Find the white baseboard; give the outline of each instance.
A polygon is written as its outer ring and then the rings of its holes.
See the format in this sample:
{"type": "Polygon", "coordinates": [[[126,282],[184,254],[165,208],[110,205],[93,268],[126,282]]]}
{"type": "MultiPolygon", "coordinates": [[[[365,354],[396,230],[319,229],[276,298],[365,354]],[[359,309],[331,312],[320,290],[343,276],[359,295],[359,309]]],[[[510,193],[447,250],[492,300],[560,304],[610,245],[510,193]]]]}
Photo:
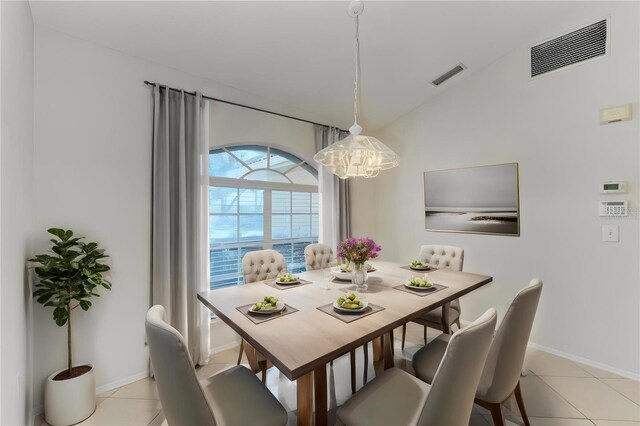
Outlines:
{"type": "MultiPolygon", "coordinates": [[[[593,367],[625,377],[635,380],[640,381],[640,374],[631,372],[604,364],[599,362],[548,347],[533,342],[529,342],[528,347],[558,356],[572,361],[577,362],[593,367]]],[[[472,323],[470,321],[461,320],[462,325],[465,327],[472,323]]]]}
{"type": "Polygon", "coordinates": [[[149,377],[149,370],[144,371],[125,378],[103,385],[96,388],[96,395],[106,392],[129,384],[142,379],[149,377]]]}
{"type": "Polygon", "coordinates": [[[235,340],[233,341],[228,343],[220,346],[216,346],[212,347],[210,352],[211,354],[212,355],[237,347],[240,345],[240,340],[235,340]]]}

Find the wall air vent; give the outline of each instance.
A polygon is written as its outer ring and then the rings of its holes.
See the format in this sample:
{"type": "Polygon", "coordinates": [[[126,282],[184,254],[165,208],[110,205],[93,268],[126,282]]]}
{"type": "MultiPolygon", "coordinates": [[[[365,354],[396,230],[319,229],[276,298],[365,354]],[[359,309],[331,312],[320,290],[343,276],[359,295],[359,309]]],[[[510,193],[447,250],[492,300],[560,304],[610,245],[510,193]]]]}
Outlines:
{"type": "Polygon", "coordinates": [[[589,60],[594,59],[607,54],[608,22],[607,18],[602,20],[531,47],[531,77],[535,77],[589,60]]]}
{"type": "Polygon", "coordinates": [[[432,85],[438,86],[464,70],[466,67],[464,64],[460,63],[450,70],[446,72],[432,81],[432,85]]]}

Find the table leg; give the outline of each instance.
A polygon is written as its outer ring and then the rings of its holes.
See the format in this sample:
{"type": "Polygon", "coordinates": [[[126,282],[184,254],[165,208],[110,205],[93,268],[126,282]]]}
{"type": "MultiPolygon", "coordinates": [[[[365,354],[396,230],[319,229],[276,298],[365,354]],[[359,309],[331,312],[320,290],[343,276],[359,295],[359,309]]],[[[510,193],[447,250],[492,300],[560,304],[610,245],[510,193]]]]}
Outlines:
{"type": "Polygon", "coordinates": [[[327,425],[327,410],[328,406],[327,401],[327,379],[326,366],[324,365],[314,370],[314,382],[315,404],[315,426],[323,426],[327,425]]]}
{"type": "Polygon", "coordinates": [[[243,349],[246,355],[248,363],[252,372],[256,373],[262,370],[261,369],[258,363],[256,352],[255,348],[245,341],[243,341],[243,349]]]}
{"type": "Polygon", "coordinates": [[[312,426],[313,408],[313,382],[314,372],[310,372],[305,375],[300,377],[296,380],[297,388],[297,426],[312,426]]]}
{"type": "Polygon", "coordinates": [[[373,362],[376,375],[380,375],[385,370],[394,367],[394,359],[392,347],[393,343],[391,336],[391,332],[386,332],[383,336],[379,336],[373,339],[372,343],[373,349],[373,362]]]}
{"type": "Polygon", "coordinates": [[[383,347],[384,357],[384,370],[386,370],[394,367],[393,339],[393,335],[392,331],[387,333],[383,337],[383,341],[384,349],[383,347]]]}
{"type": "Polygon", "coordinates": [[[374,370],[376,375],[380,375],[384,369],[384,357],[382,340],[382,336],[378,336],[372,340],[373,356],[373,362],[374,370]]]}
{"type": "Polygon", "coordinates": [[[450,322],[449,315],[450,307],[450,303],[445,303],[442,307],[442,321],[443,333],[449,335],[451,330],[450,329],[450,322]]]}

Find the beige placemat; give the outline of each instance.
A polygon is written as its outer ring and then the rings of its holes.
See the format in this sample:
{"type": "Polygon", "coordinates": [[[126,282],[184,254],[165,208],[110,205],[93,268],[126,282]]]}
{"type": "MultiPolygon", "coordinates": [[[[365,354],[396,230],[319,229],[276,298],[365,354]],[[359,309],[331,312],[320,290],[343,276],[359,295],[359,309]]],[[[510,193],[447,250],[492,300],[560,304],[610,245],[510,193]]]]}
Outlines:
{"type": "Polygon", "coordinates": [[[385,309],[385,308],[370,303],[364,310],[360,312],[348,313],[342,313],[335,311],[332,303],[318,307],[317,309],[334,317],[346,323],[350,323],[357,320],[367,316],[385,309]]]}
{"type": "Polygon", "coordinates": [[[277,285],[276,280],[271,279],[273,280],[267,280],[263,283],[271,287],[275,288],[279,290],[285,290],[298,287],[305,285],[311,284],[313,282],[301,279],[299,280],[300,282],[295,284],[283,285],[278,284],[277,285]]]}
{"type": "Polygon", "coordinates": [[[407,287],[403,284],[393,287],[395,289],[402,291],[422,297],[433,294],[441,290],[448,288],[447,286],[442,285],[434,283],[431,288],[423,290],[415,290],[407,287]]]}
{"type": "Polygon", "coordinates": [[[285,308],[281,312],[269,314],[255,314],[248,311],[254,304],[254,303],[246,305],[235,308],[240,312],[252,321],[253,323],[258,324],[290,314],[297,312],[298,310],[294,308],[287,304],[285,304],[285,308]]]}

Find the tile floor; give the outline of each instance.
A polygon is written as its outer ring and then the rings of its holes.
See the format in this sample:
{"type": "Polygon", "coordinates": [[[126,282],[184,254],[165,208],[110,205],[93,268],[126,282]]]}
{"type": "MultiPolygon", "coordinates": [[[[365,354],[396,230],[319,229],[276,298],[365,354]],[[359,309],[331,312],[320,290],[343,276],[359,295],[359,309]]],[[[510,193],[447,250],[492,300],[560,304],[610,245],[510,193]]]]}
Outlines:
{"type": "MultiPolygon", "coordinates": [[[[614,374],[570,361],[533,349],[528,349],[525,361],[527,376],[521,379],[523,395],[532,426],[640,426],[640,382],[620,377],[614,374]]],[[[155,384],[150,378],[139,381],[99,395],[97,410],[80,425],[145,425],[160,426],[164,420],[155,384]]],[[[336,361],[328,375],[330,398],[330,420],[335,419],[335,407],[350,397],[348,355],[336,361]]],[[[289,412],[289,425],[295,425],[296,418],[295,385],[279,373],[277,369],[273,368],[268,371],[267,386],[289,412]]],[[[396,334],[397,338],[395,352],[396,366],[411,371],[410,358],[422,344],[422,329],[414,323],[408,326],[407,344],[404,353],[400,349],[400,329],[396,334]]],[[[205,377],[236,364],[237,348],[212,355],[209,365],[198,369],[198,376],[205,377]]],[[[488,426],[493,424],[487,411],[475,405],[468,425],[473,426],[488,426]]],[[[514,401],[509,400],[506,411],[507,424],[511,426],[523,424],[514,401]]],[[[358,387],[362,386],[362,352],[360,349],[358,363],[358,387]]],[[[34,425],[47,425],[39,415],[34,425]]],[[[430,330],[429,338],[437,337],[437,332],[430,330]]],[[[371,379],[373,369],[370,365],[369,374],[371,379]]]]}

